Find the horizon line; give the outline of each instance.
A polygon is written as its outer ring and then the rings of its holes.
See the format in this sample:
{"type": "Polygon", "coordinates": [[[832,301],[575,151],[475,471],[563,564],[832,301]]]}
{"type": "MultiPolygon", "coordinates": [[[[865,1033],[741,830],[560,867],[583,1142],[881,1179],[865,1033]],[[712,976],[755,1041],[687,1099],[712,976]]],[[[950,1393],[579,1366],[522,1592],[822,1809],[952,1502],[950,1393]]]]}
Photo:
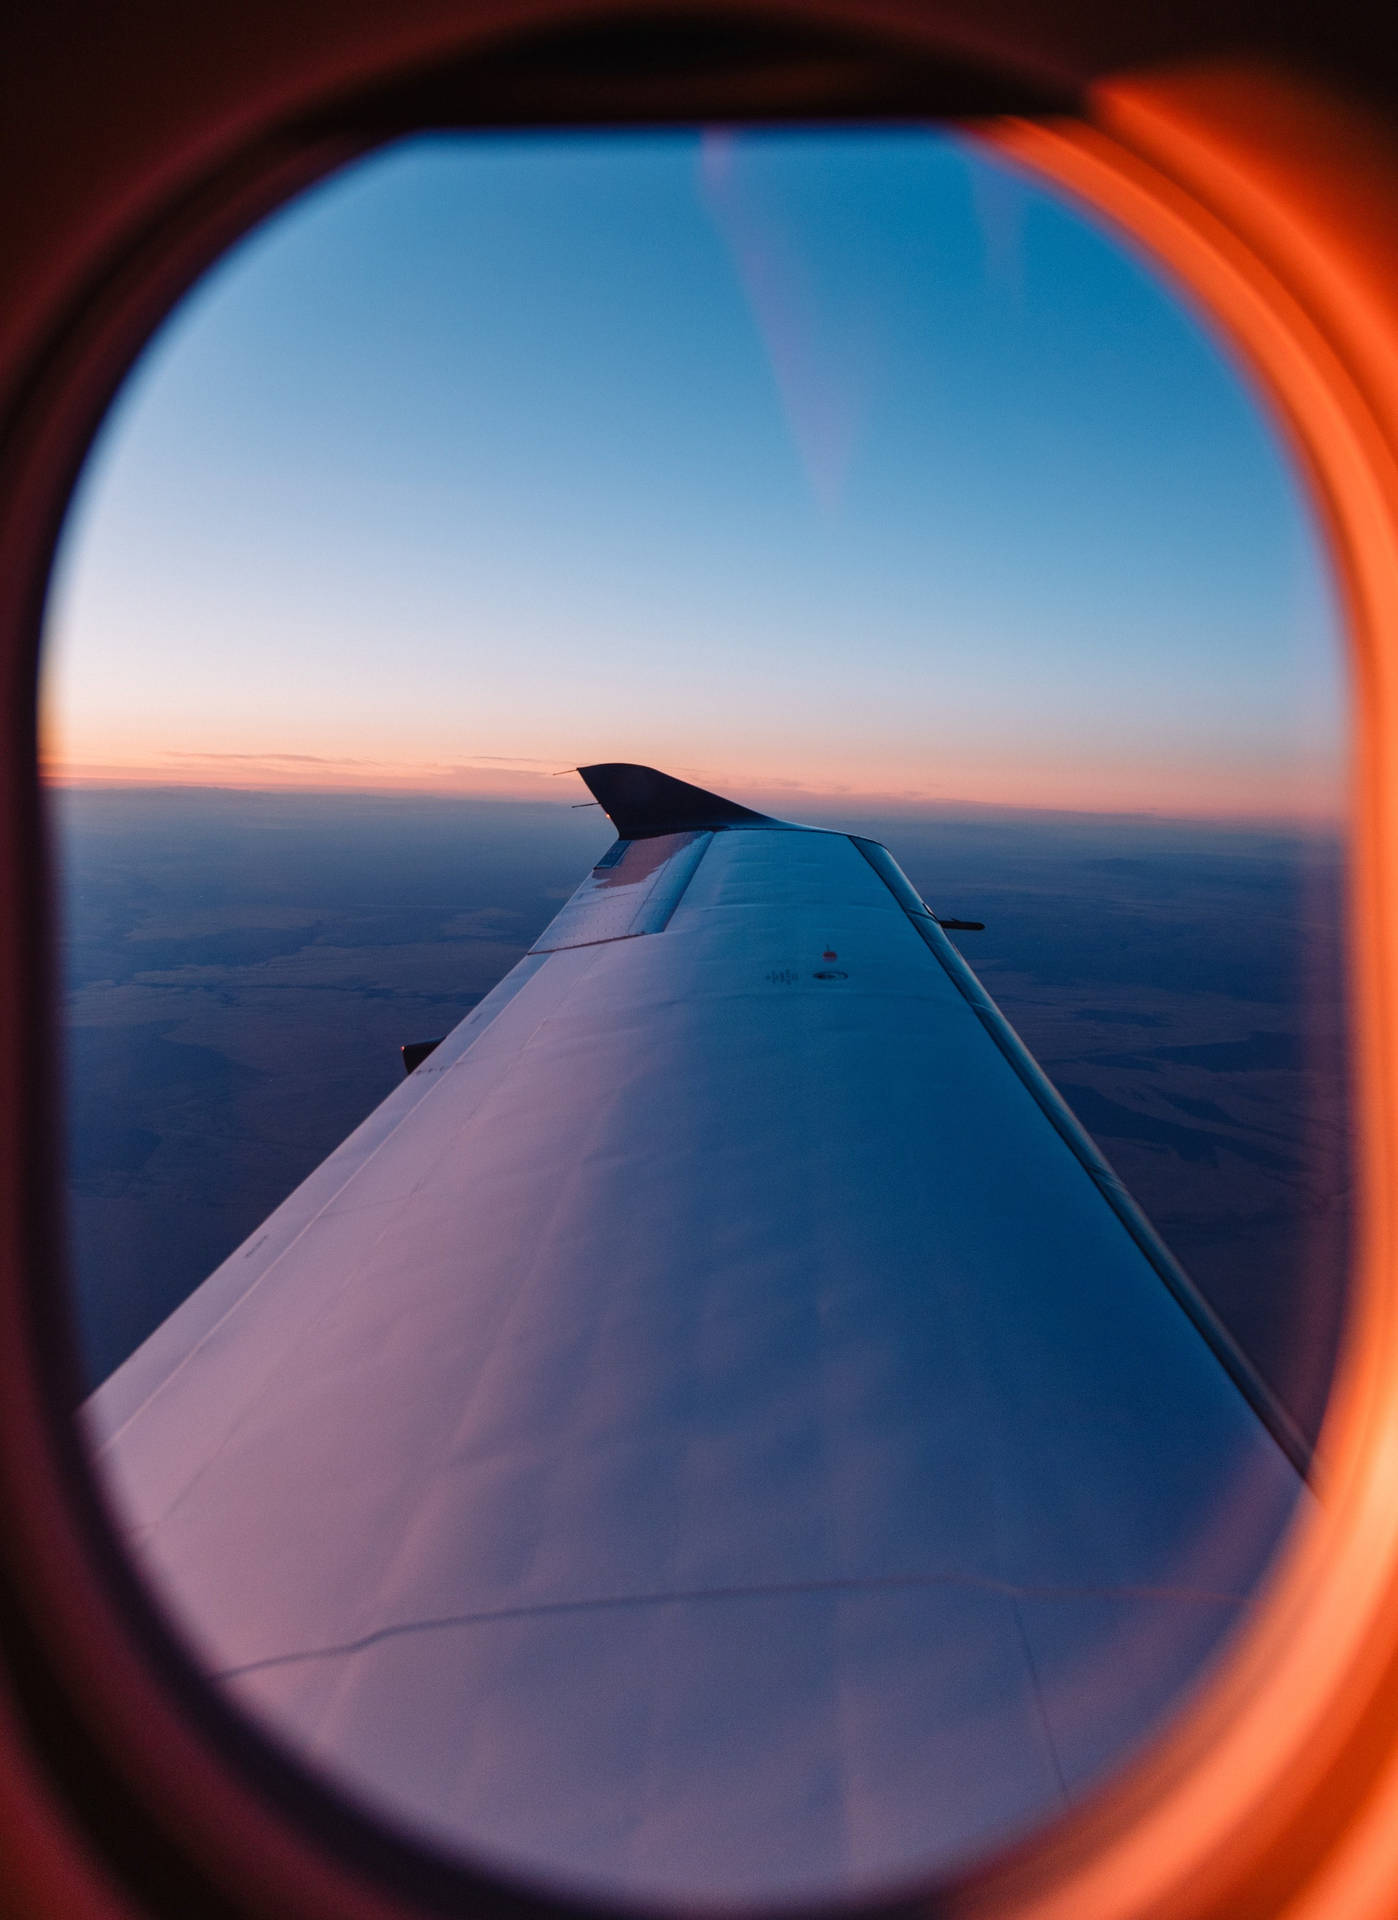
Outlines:
{"type": "MultiPolygon", "coordinates": [[[[739,784],[746,797],[763,799],[767,805],[813,805],[825,811],[847,808],[852,815],[870,812],[912,815],[948,811],[1148,820],[1160,823],[1342,833],[1350,823],[1342,809],[1218,808],[1183,808],[1166,803],[1066,804],[1059,800],[987,799],[951,794],[936,795],[835,787],[819,788],[788,782],[739,784]]],[[[468,789],[407,780],[318,782],[304,779],[201,779],[115,768],[89,771],[47,768],[40,764],[40,785],[47,790],[123,791],[242,794],[272,797],[414,799],[481,802],[503,805],[547,805],[560,811],[580,809],[597,803],[567,801],[560,793],[493,790],[488,784],[468,789]]]]}

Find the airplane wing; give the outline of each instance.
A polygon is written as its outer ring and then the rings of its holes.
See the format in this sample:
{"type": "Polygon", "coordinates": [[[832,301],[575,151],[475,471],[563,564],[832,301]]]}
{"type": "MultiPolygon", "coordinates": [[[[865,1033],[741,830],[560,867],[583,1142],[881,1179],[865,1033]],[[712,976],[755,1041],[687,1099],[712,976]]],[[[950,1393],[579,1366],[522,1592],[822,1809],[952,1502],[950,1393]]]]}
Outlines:
{"type": "Polygon", "coordinates": [[[1300,1444],[885,850],[860,838],[776,822],[645,768],[583,769],[621,835],[519,965],[86,1404],[85,1417],[121,1527],[187,1643],[246,1709],[340,1784],[433,1843],[567,1886],[699,1902],[860,1893],[953,1862],[1051,1812],[1141,1739],[1227,1637],[1303,1493],[1300,1444]]]}

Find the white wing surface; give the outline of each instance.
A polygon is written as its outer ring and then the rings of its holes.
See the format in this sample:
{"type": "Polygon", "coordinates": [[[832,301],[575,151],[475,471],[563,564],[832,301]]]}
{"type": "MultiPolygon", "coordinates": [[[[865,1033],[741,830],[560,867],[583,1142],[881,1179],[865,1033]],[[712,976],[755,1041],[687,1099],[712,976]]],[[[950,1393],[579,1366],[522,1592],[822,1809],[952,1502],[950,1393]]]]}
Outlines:
{"type": "Polygon", "coordinates": [[[1294,1509],[1302,1484],[1279,1419],[883,849],[834,833],[785,827],[635,768],[585,770],[624,835],[515,970],[97,1393],[85,1413],[122,1526],[189,1644],[243,1705],[365,1802],[440,1846],[572,1887],[694,1904],[850,1894],[948,1865],[1055,1810],[1146,1734],[1229,1633],[1294,1509]]]}

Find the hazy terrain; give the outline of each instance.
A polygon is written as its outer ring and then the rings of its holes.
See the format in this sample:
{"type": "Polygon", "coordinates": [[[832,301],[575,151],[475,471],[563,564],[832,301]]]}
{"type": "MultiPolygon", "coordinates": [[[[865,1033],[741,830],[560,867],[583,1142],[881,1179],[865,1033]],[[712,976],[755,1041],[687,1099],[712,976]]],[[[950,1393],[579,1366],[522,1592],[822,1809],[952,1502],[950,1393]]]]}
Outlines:
{"type": "MultiPolygon", "coordinates": [[[[53,795],[64,899],[71,1241],[81,1339],[92,1380],[102,1378],[398,1081],[400,1043],[444,1034],[514,962],[612,837],[601,815],[556,804],[176,789],[73,789],[53,795]]],[[[1298,1414],[1313,1425],[1323,1397],[1343,1289],[1349,1209],[1341,939],[1342,849],[1323,837],[1132,818],[977,809],[885,819],[822,812],[821,821],[883,838],[939,913],[987,920],[986,933],[960,936],[961,948],[1195,1279],[1298,1414]]]]}

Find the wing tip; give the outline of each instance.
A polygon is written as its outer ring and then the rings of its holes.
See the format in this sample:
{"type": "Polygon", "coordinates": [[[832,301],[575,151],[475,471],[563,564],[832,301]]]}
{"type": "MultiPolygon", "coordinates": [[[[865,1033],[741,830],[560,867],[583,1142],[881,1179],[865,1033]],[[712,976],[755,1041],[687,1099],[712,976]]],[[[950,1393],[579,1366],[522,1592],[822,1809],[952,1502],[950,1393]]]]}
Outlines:
{"type": "Polygon", "coordinates": [[[629,763],[600,763],[576,769],[587,787],[612,822],[620,838],[630,840],[650,838],[678,832],[715,830],[736,826],[782,826],[788,824],[650,767],[629,763]]]}

